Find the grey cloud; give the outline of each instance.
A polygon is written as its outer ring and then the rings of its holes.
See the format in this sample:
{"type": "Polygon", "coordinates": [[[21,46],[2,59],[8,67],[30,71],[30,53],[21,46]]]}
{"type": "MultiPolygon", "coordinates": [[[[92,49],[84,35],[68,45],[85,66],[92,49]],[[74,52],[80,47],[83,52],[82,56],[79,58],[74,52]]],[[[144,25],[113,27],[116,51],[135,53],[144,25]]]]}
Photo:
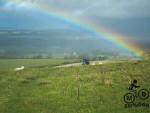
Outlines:
{"type": "Polygon", "coordinates": [[[24,2],[37,5],[44,5],[48,7],[53,7],[59,10],[63,10],[72,14],[79,16],[97,16],[117,18],[127,18],[132,17],[141,16],[145,17],[150,16],[150,0],[5,0],[8,2],[13,2],[11,1],[17,2],[21,4],[21,2],[24,2]]]}
{"type": "MultiPolygon", "coordinates": [[[[150,16],[150,1],[148,0],[127,0],[129,1],[125,0],[102,0],[96,3],[98,4],[98,5],[92,8],[86,12],[85,11],[84,15],[89,16],[89,15],[92,16],[96,16],[94,15],[99,16],[111,17],[120,18],[125,18],[139,16],[150,16]]],[[[92,3],[91,4],[92,6],[92,3]]]]}

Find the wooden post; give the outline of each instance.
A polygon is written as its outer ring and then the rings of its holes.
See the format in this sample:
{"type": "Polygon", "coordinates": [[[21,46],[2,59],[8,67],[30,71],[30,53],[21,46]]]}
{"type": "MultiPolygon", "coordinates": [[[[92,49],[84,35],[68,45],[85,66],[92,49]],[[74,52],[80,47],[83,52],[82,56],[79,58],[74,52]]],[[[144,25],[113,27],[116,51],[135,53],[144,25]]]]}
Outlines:
{"type": "Polygon", "coordinates": [[[80,98],[80,90],[78,86],[77,93],[77,99],[79,102],[80,98]]]}

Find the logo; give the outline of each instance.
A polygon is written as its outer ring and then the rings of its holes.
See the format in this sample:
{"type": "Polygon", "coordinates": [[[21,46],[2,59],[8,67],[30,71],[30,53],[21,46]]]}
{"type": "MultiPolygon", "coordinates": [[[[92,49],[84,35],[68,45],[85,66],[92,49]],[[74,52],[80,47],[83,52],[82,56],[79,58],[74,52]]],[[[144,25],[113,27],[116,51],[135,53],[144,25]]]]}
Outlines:
{"type": "Polygon", "coordinates": [[[137,80],[133,80],[130,85],[128,89],[128,91],[124,96],[123,98],[124,100],[125,105],[124,103],[125,107],[125,108],[140,107],[150,107],[150,105],[147,100],[149,99],[150,94],[149,90],[142,88],[141,90],[140,87],[137,82],[137,80]]]}

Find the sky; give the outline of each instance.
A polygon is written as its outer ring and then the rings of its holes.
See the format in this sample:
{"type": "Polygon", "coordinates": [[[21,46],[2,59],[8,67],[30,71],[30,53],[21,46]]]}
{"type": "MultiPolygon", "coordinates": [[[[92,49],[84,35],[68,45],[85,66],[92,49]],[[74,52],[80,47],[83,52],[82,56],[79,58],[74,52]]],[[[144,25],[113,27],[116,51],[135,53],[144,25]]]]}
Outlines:
{"type": "Polygon", "coordinates": [[[111,31],[127,36],[132,37],[132,40],[136,43],[148,50],[150,49],[149,45],[150,41],[150,0],[0,0],[0,29],[14,28],[15,29],[38,29],[36,28],[43,29],[70,29],[74,27],[73,25],[67,23],[60,19],[59,18],[50,16],[42,11],[37,9],[41,8],[41,6],[50,11],[55,13],[68,15],[69,17],[74,18],[78,18],[78,20],[83,20],[85,19],[97,24],[97,25],[102,26],[111,31]]]}

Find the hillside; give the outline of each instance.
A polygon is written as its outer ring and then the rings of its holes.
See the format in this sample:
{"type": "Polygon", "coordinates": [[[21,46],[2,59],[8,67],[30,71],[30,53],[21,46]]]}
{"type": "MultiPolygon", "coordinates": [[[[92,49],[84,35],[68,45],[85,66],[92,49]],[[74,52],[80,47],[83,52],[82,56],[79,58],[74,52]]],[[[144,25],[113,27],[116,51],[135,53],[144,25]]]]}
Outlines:
{"type": "Polygon", "coordinates": [[[125,49],[119,47],[115,44],[114,44],[110,41],[106,40],[102,38],[97,38],[97,36],[92,33],[86,33],[82,31],[76,30],[65,30],[59,29],[61,30],[56,29],[58,30],[40,30],[42,31],[36,30],[4,30],[0,30],[0,57],[6,57],[10,58],[17,57],[31,57],[41,55],[46,57],[47,56],[52,56],[56,57],[61,56],[78,56],[82,55],[85,56],[90,55],[94,56],[99,55],[107,55],[111,56],[115,55],[132,56],[132,53],[131,53],[125,49]]]}

